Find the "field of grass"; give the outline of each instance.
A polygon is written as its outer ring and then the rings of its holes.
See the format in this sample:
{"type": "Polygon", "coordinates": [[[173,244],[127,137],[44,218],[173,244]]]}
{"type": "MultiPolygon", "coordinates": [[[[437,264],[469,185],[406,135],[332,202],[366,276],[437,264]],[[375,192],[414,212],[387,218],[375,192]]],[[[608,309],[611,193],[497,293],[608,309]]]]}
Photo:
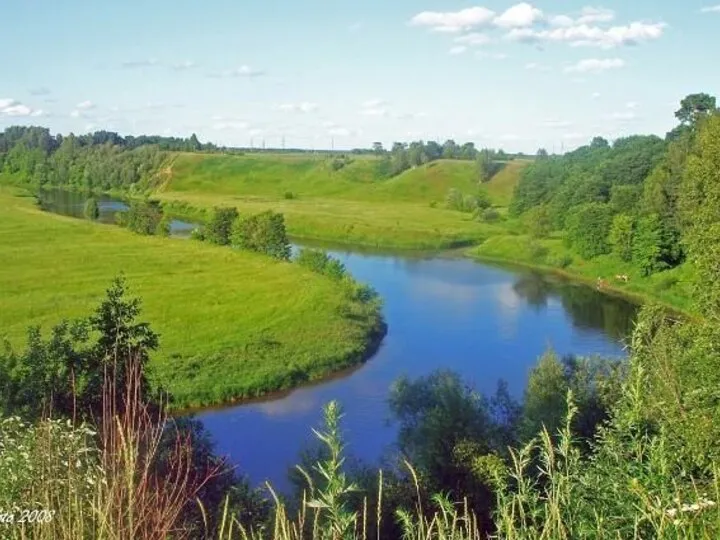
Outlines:
{"type": "MultiPolygon", "coordinates": [[[[497,225],[479,223],[467,214],[443,208],[446,195],[452,187],[470,195],[477,189],[475,164],[469,161],[439,160],[407,171],[393,178],[383,179],[378,176],[378,159],[370,157],[352,158],[351,163],[334,172],[327,158],[302,155],[278,155],[268,154],[239,156],[188,154],[178,154],[173,161],[170,173],[155,194],[172,206],[173,213],[189,215],[219,205],[235,205],[240,212],[257,212],[270,209],[284,213],[290,234],[296,238],[321,240],[368,246],[416,249],[452,247],[477,243],[501,231],[497,225]]],[[[500,203],[504,203],[525,162],[508,164],[500,180],[488,183],[489,194],[500,203]]]]}
{"type": "Polygon", "coordinates": [[[143,298],[143,316],[160,335],[161,349],[151,357],[152,379],[170,391],[177,399],[176,406],[193,406],[224,402],[291,387],[361,361],[373,343],[372,329],[378,321],[375,313],[368,306],[349,301],[343,288],[335,282],[290,263],[279,263],[262,256],[185,240],[139,236],[114,226],[96,224],[39,211],[29,197],[18,197],[7,188],[0,190],[0,335],[16,347],[23,346],[28,325],[41,325],[45,330],[62,319],[87,315],[99,303],[112,278],[124,272],[133,295],[143,298]]]}

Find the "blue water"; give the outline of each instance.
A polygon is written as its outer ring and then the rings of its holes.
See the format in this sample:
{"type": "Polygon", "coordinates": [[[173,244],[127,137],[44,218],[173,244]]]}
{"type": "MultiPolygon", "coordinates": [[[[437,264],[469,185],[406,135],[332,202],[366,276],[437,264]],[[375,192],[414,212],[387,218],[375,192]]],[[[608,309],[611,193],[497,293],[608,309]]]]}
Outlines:
{"type": "Polygon", "coordinates": [[[299,451],[314,439],[310,428],[320,426],[322,404],[339,399],[345,411],[344,428],[349,454],[376,464],[395,440],[395,428],[388,424],[389,415],[386,401],[391,383],[400,375],[421,376],[441,367],[455,370],[477,389],[488,394],[494,392],[500,379],[506,380],[513,395],[521,397],[530,370],[539,355],[552,346],[559,354],[593,354],[624,356],[622,341],[631,327],[637,307],[622,299],[601,295],[592,288],[543,277],[535,273],[517,272],[477,263],[464,259],[411,257],[335,252],[356,279],[370,284],[382,295],[388,332],[379,351],[370,361],[347,376],[262,402],[209,411],[197,414],[214,438],[218,452],[227,455],[254,484],[268,480],[281,490],[288,489],[287,472],[298,460],[299,451]]]}

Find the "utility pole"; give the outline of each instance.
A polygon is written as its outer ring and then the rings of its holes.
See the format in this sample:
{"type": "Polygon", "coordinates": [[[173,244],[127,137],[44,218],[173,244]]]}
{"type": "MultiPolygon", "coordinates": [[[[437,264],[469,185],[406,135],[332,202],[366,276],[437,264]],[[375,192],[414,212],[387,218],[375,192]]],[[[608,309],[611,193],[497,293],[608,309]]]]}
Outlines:
{"type": "Polygon", "coordinates": [[[264,152],[265,149],[265,139],[263,139],[262,142],[262,148],[264,152]]]}
{"type": "Polygon", "coordinates": [[[250,147],[252,151],[254,148],[254,140],[251,136],[250,143],[250,147]]]}
{"type": "Polygon", "coordinates": [[[331,138],[331,151],[334,151],[334,138],[331,138]]]}
{"type": "Polygon", "coordinates": [[[286,136],[282,135],[281,144],[283,150],[285,150],[285,137],[286,136]]]}

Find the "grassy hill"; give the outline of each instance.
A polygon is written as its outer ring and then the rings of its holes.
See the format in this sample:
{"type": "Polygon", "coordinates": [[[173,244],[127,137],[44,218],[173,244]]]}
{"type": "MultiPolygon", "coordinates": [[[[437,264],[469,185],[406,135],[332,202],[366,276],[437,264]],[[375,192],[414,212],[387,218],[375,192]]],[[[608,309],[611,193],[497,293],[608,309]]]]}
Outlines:
{"type": "MultiPolygon", "coordinates": [[[[451,187],[469,195],[477,190],[476,170],[473,161],[439,160],[404,172],[396,177],[385,178],[380,175],[381,164],[379,159],[367,156],[351,157],[349,163],[334,171],[331,160],[324,156],[268,154],[252,154],[243,156],[186,154],[176,155],[156,195],[169,203],[185,203],[196,209],[207,209],[217,205],[234,205],[242,212],[256,212],[269,209],[284,212],[290,233],[298,238],[317,239],[386,247],[419,248],[447,247],[478,242],[489,236],[497,226],[478,223],[470,215],[444,209],[444,200],[451,187]]],[[[486,185],[492,199],[501,207],[506,204],[525,162],[512,162],[486,185]]],[[[183,213],[182,204],[174,204],[175,211],[183,213]]]]}
{"type": "Polygon", "coordinates": [[[62,319],[87,315],[100,300],[112,279],[123,271],[133,294],[143,298],[143,316],[161,336],[161,349],[151,359],[152,376],[174,394],[182,405],[210,404],[293,386],[360,360],[370,339],[366,307],[348,301],[340,285],[291,263],[279,263],[262,256],[196,242],[137,235],[111,225],[102,225],[42,212],[35,207],[31,199],[12,196],[9,191],[0,189],[0,261],[0,340],[5,337],[15,346],[22,346],[28,325],[41,325],[46,331],[62,319]]]}

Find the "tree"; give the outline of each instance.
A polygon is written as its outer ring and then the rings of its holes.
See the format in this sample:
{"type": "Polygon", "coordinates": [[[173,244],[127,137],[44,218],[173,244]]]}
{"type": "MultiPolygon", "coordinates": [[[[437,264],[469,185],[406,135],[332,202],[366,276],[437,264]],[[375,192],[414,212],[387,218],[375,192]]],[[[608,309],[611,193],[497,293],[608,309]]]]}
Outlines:
{"type": "Polygon", "coordinates": [[[123,221],[127,228],[139,234],[148,235],[152,235],[156,233],[159,224],[162,219],[163,215],[162,209],[159,201],[151,200],[140,200],[136,201],[132,201],[123,221]]]}
{"type": "Polygon", "coordinates": [[[612,247],[613,252],[623,261],[631,261],[633,256],[634,232],[634,221],[632,217],[626,214],[616,214],[613,219],[608,238],[608,242],[612,247]]]}
{"type": "Polygon", "coordinates": [[[537,365],[531,370],[524,396],[521,429],[521,438],[526,441],[535,436],[544,426],[553,436],[563,422],[567,411],[566,404],[566,396],[569,386],[562,363],[556,353],[548,350],[540,359],[537,365]]]}
{"type": "Polygon", "coordinates": [[[716,98],[705,93],[697,93],[686,96],[681,102],[680,107],[675,113],[675,117],[684,125],[695,125],[700,118],[705,117],[713,113],[717,110],[716,105],[716,98]]]}
{"type": "Polygon", "coordinates": [[[536,157],[539,159],[544,159],[548,157],[549,155],[546,149],[545,148],[541,148],[537,150],[536,157]]]}
{"type": "Polygon", "coordinates": [[[235,221],[232,231],[231,238],[232,245],[237,248],[249,250],[265,254],[280,260],[289,260],[291,251],[286,231],[283,214],[268,210],[264,212],[235,221]]]}
{"type": "Polygon", "coordinates": [[[638,221],[634,235],[633,246],[633,259],[640,268],[644,276],[646,276],[667,268],[670,266],[667,261],[671,247],[660,218],[656,213],[641,217],[638,221]]]}
{"type": "Polygon", "coordinates": [[[530,231],[530,235],[536,238],[546,238],[552,230],[552,218],[548,205],[539,205],[532,208],[526,214],[527,225],[530,231]]]}
{"type": "Polygon", "coordinates": [[[409,146],[407,153],[409,163],[412,167],[416,167],[420,165],[425,161],[426,157],[424,151],[424,146],[422,142],[416,142],[412,142],[409,146]]]}
{"type": "Polygon", "coordinates": [[[699,303],[699,307],[705,315],[712,316],[715,322],[720,315],[720,245],[718,241],[720,237],[720,114],[716,113],[700,126],[682,181],[681,197],[679,206],[686,229],[685,238],[688,247],[689,255],[696,269],[695,290],[699,303]]]}
{"type": "Polygon", "coordinates": [[[610,190],[610,205],[615,213],[624,213],[629,215],[636,214],[639,210],[643,192],[643,186],[639,185],[613,185],[610,190]]]}
{"type": "Polygon", "coordinates": [[[384,154],[386,152],[385,151],[381,142],[373,142],[372,145],[372,149],[373,153],[379,156],[384,154]]]}
{"type": "Polygon", "coordinates": [[[609,143],[605,138],[597,136],[592,139],[590,146],[593,149],[606,149],[610,148],[610,144],[609,143]]]}
{"type": "Polygon", "coordinates": [[[236,207],[215,207],[212,216],[205,229],[205,237],[207,241],[219,245],[229,245],[234,223],[238,220],[239,215],[236,207]]]}
{"type": "Polygon", "coordinates": [[[454,140],[446,140],[442,147],[442,159],[453,159],[457,158],[459,154],[459,150],[457,145],[454,140]]]}
{"type": "Polygon", "coordinates": [[[86,200],[84,208],[84,214],[87,219],[94,220],[98,219],[100,214],[98,205],[96,199],[93,197],[91,197],[86,200]]]}
{"type": "Polygon", "coordinates": [[[476,168],[479,182],[481,183],[489,181],[491,177],[492,173],[492,159],[490,153],[487,149],[483,149],[477,154],[476,163],[476,168]]]}
{"type": "Polygon", "coordinates": [[[586,203],[575,208],[568,216],[566,220],[567,237],[571,244],[583,258],[590,259],[609,251],[607,239],[612,220],[612,212],[608,204],[598,203],[586,203]]]}
{"type": "Polygon", "coordinates": [[[302,248],[296,257],[295,262],[299,265],[309,269],[316,273],[321,274],[336,280],[340,280],[347,276],[345,266],[337,259],[320,250],[308,248],[302,248]]]}

